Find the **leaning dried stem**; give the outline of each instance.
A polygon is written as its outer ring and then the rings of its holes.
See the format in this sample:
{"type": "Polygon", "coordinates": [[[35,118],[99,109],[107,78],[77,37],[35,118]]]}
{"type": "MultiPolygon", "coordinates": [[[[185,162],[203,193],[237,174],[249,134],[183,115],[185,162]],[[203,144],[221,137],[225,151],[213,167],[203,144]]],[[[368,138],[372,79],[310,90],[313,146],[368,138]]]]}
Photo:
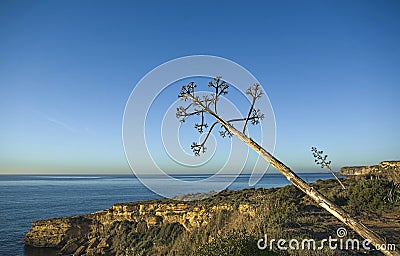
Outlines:
{"type": "MultiPolygon", "coordinates": [[[[193,81],[187,85],[182,87],[181,91],[178,96],[178,97],[184,101],[190,101],[187,107],[179,106],[177,109],[176,116],[182,123],[185,122],[188,117],[197,115],[201,117],[200,123],[196,123],[193,127],[201,133],[205,132],[209,126],[205,121],[204,114],[206,112],[204,108],[211,110],[212,108],[214,113],[217,113],[217,104],[218,100],[221,95],[226,95],[228,92],[229,85],[218,76],[209,82],[208,86],[215,89],[215,93],[210,93],[210,95],[204,95],[200,97],[194,94],[197,86],[193,81]]],[[[230,123],[243,121],[245,128],[249,120],[252,125],[258,125],[265,115],[258,109],[254,109],[255,101],[260,98],[263,93],[259,84],[255,84],[249,88],[247,94],[253,97],[251,106],[248,114],[246,118],[239,118],[226,121],[230,123]]],[[[205,144],[217,122],[211,125],[204,140],[201,143],[193,142],[191,148],[195,155],[198,156],[206,151],[205,144]]],[[[230,137],[233,135],[222,125],[219,133],[222,138],[230,137]]]]}
{"type": "MultiPolygon", "coordinates": [[[[363,238],[367,239],[385,255],[400,255],[397,251],[391,251],[379,245],[387,244],[385,239],[381,237],[362,223],[352,216],[339,206],[338,206],[328,198],[316,190],[298,176],[288,167],[273,156],[266,150],[250,138],[243,132],[241,132],[232,126],[230,122],[225,120],[218,115],[216,111],[212,111],[207,104],[207,102],[202,102],[199,97],[194,95],[194,87],[192,91],[184,86],[179,96],[186,100],[191,100],[193,104],[200,107],[204,112],[209,114],[228,131],[230,135],[234,135],[251,148],[272,165],[281,173],[293,184],[316,202],[320,206],[326,210],[359,234],[363,238]]],[[[201,144],[193,143],[192,148],[195,154],[199,155],[201,151],[205,152],[204,142],[201,144]]],[[[261,95],[258,89],[252,91],[250,88],[249,93],[253,98],[259,98],[261,95]]],[[[218,84],[220,83],[220,76],[213,80],[218,84]]],[[[246,123],[250,118],[249,114],[246,119],[246,123]]],[[[216,103],[214,106],[214,110],[216,110],[216,103]]],[[[324,156],[323,161],[327,160],[324,156]]],[[[253,109],[248,112],[252,113],[253,109]]],[[[329,166],[328,162],[324,162],[329,166]]],[[[213,123],[212,129],[215,125],[213,123]]]]}
{"type": "Polygon", "coordinates": [[[316,147],[312,147],[311,150],[315,159],[316,160],[314,160],[317,165],[321,165],[321,168],[327,167],[327,168],[332,174],[345,191],[345,189],[346,189],[344,185],[340,180],[335,174],[331,167],[330,168],[331,161],[327,161],[327,159],[328,155],[326,155],[323,157],[322,158],[323,151],[318,151],[316,147]]]}

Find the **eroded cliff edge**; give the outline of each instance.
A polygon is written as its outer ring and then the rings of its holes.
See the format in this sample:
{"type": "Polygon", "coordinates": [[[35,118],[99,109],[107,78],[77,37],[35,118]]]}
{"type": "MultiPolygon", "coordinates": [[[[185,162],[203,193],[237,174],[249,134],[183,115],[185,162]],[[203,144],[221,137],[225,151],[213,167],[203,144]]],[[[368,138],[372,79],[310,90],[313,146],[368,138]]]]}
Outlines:
{"type": "MultiPolygon", "coordinates": [[[[228,247],[235,255],[264,255],[265,251],[258,250],[256,246],[258,239],[266,234],[272,238],[286,237],[290,238],[305,237],[321,240],[335,233],[337,228],[344,225],[318,206],[292,185],[281,188],[273,189],[248,189],[240,191],[225,190],[207,199],[187,202],[168,199],[116,204],[109,209],[79,216],[41,220],[32,223],[32,229],[26,234],[25,241],[26,246],[57,248],[62,255],[220,255],[228,247]]],[[[400,248],[400,192],[393,189],[394,180],[381,172],[375,176],[353,176],[341,180],[348,189],[342,190],[340,185],[334,180],[316,181],[313,186],[352,214],[358,217],[366,224],[400,248]]],[[[347,251],[342,254],[330,254],[333,255],[350,255],[347,251]]],[[[391,172],[399,177],[399,172],[391,172]]],[[[293,255],[299,255],[296,250],[293,255]]]]}
{"type": "MultiPolygon", "coordinates": [[[[209,201],[183,202],[165,199],[130,203],[116,204],[109,209],[79,216],[39,220],[32,223],[32,228],[24,238],[25,244],[29,246],[58,248],[62,254],[87,255],[102,255],[117,254],[132,245],[145,250],[153,245],[140,242],[149,242],[150,236],[155,235],[155,239],[168,244],[170,240],[184,232],[207,225],[216,213],[235,210],[244,215],[254,216],[254,206],[250,203],[221,203],[209,201]],[[126,238],[129,234],[132,238],[126,238]]],[[[218,196],[228,196],[231,192],[226,191],[218,196]]],[[[248,193],[255,194],[250,189],[248,193]]]]}
{"type": "Polygon", "coordinates": [[[367,166],[355,166],[343,167],[339,170],[339,174],[347,176],[348,175],[363,175],[388,171],[400,171],[400,161],[383,161],[378,164],[379,165],[367,166]]]}

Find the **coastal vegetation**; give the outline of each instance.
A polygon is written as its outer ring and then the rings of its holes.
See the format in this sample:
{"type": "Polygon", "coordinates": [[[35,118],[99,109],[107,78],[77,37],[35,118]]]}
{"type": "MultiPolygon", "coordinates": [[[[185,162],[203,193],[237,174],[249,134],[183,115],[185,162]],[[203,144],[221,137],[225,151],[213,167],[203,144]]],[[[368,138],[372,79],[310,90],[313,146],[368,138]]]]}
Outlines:
{"type": "MultiPolygon", "coordinates": [[[[208,87],[212,88],[212,92],[201,97],[195,93],[197,85],[193,82],[183,86],[178,96],[186,104],[177,108],[176,116],[181,122],[185,122],[186,118],[193,116],[201,116],[201,123],[195,123],[195,127],[200,133],[207,132],[201,143],[193,142],[191,147],[195,156],[198,156],[207,150],[206,143],[213,129],[218,124],[222,126],[220,132],[221,137],[230,137],[235,136],[270,164],[290,181],[294,185],[300,190],[306,194],[319,205],[361,236],[386,255],[400,255],[397,251],[392,251],[380,246],[386,242],[384,238],[377,233],[370,229],[346,211],[340,206],[336,204],[325,195],[316,189],[312,187],[298,176],[287,166],[250,137],[248,135],[246,131],[247,124],[251,119],[251,124],[256,125],[260,123],[264,116],[260,109],[255,109],[255,103],[264,93],[260,85],[256,83],[251,86],[245,91],[251,101],[251,104],[246,118],[226,119],[218,114],[217,109],[218,100],[222,95],[226,95],[228,92],[229,85],[218,76],[208,83],[208,87]],[[214,118],[214,123],[209,127],[203,118],[206,114],[214,118]],[[242,131],[233,126],[237,122],[244,122],[242,131]]],[[[327,155],[322,157],[323,151],[318,151],[314,146],[312,150],[316,163],[328,168],[333,174],[336,177],[329,165],[330,162],[326,161],[327,155]]],[[[344,190],[346,186],[338,179],[337,180],[344,190]]]]}
{"type": "MultiPolygon", "coordinates": [[[[83,216],[49,220],[45,222],[41,221],[33,224],[33,228],[24,240],[28,245],[38,246],[42,240],[57,241],[52,244],[42,243],[48,247],[56,247],[65,255],[71,254],[78,255],[229,255],[353,255],[363,254],[381,255],[380,251],[350,250],[332,250],[326,247],[321,250],[280,250],[275,246],[261,251],[257,246],[257,241],[267,235],[269,239],[315,239],[317,245],[330,236],[337,238],[336,230],[344,225],[330,214],[322,209],[312,200],[294,186],[290,185],[281,188],[261,189],[247,189],[239,191],[225,190],[206,199],[191,201],[179,201],[168,199],[115,205],[108,210],[83,216]]],[[[373,230],[386,237],[388,243],[393,244],[400,248],[400,195],[397,189],[392,201],[387,199],[394,188],[390,185],[395,181],[390,177],[399,177],[399,171],[386,171],[374,174],[341,178],[341,182],[348,188],[344,191],[336,180],[320,180],[310,185],[323,193],[331,200],[353,214],[373,230]]],[[[349,229],[346,237],[363,240],[358,234],[349,229]]]]}
{"type": "Polygon", "coordinates": [[[216,91],[201,98],[195,94],[196,85],[192,83],[182,87],[179,97],[190,105],[178,107],[176,116],[183,122],[190,116],[200,116],[202,121],[194,126],[201,133],[206,132],[203,142],[191,144],[194,155],[198,156],[206,151],[206,142],[214,127],[221,126],[220,135],[224,137],[235,136],[252,149],[284,175],[294,185],[273,189],[247,189],[240,191],[225,190],[218,193],[212,192],[206,196],[196,194],[170,199],[118,204],[106,210],[80,216],[46,220],[34,222],[32,228],[25,237],[25,243],[29,246],[59,248],[61,254],[86,255],[241,255],[347,255],[363,253],[393,255],[399,255],[395,249],[399,241],[399,181],[397,164],[380,166],[362,176],[356,176],[340,179],[335,175],[322,151],[312,148],[316,163],[328,168],[337,180],[316,181],[313,185],[305,181],[246,134],[247,123],[257,125],[265,116],[254,106],[263,93],[259,84],[252,85],[246,92],[252,101],[248,114],[245,118],[225,120],[217,114],[218,97],[227,93],[228,86],[219,76],[208,84],[216,91]],[[333,236],[336,241],[346,236],[371,243],[372,250],[364,247],[351,248],[340,245],[340,249],[323,246],[329,236],[329,242],[333,236]],[[280,241],[293,240],[313,241],[308,247],[282,248],[280,241]],[[205,122],[204,114],[208,114],[215,118],[215,122],[210,126],[205,122]],[[243,129],[239,130],[232,125],[236,122],[244,122],[243,129]],[[349,227],[349,233],[343,226],[349,227]],[[259,246],[262,241],[265,246],[259,246]],[[204,199],[192,200],[199,197],[204,199]]]}

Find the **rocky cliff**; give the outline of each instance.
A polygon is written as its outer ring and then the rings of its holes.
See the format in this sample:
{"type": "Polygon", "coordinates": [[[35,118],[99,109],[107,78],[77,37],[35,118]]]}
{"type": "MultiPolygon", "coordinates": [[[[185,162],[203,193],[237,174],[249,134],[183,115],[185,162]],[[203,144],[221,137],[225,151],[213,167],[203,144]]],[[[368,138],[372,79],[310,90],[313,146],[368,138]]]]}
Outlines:
{"type": "Polygon", "coordinates": [[[197,227],[207,225],[214,215],[226,211],[237,211],[243,215],[255,216],[254,209],[251,204],[242,203],[238,204],[221,203],[215,204],[209,201],[183,202],[165,199],[140,202],[117,204],[108,209],[90,214],[72,217],[56,218],[32,222],[32,228],[26,235],[24,239],[26,245],[36,247],[47,247],[58,248],[62,254],[87,255],[114,255],[130,247],[127,243],[136,247],[145,250],[151,245],[142,242],[149,242],[150,238],[154,237],[164,243],[185,231],[189,231],[197,227]]]}
{"type": "Polygon", "coordinates": [[[361,166],[343,167],[340,169],[339,174],[347,176],[352,175],[364,175],[374,173],[378,173],[384,171],[400,171],[400,161],[384,161],[379,163],[379,165],[367,166],[361,166]]]}
{"type": "Polygon", "coordinates": [[[400,171],[400,161],[382,161],[384,162],[380,162],[379,167],[383,170],[387,170],[400,171]]]}
{"type": "Polygon", "coordinates": [[[355,175],[365,175],[371,173],[376,172],[379,170],[379,166],[377,165],[373,165],[375,166],[358,166],[342,167],[339,172],[340,175],[346,175],[344,176],[355,175]]]}
{"type": "MultiPolygon", "coordinates": [[[[267,233],[272,238],[286,237],[297,238],[311,237],[320,240],[329,236],[338,228],[343,226],[334,216],[327,213],[292,185],[275,189],[247,189],[239,191],[226,190],[206,199],[186,202],[169,199],[117,204],[106,210],[79,216],[41,220],[32,223],[32,228],[26,235],[24,240],[29,250],[34,251],[34,247],[46,247],[55,248],[63,255],[87,256],[96,255],[166,255],[183,256],[194,255],[198,256],[231,255],[265,255],[266,251],[262,251],[257,248],[257,241],[267,233]]],[[[347,189],[343,190],[336,180],[321,180],[314,183],[313,187],[350,212],[364,218],[364,223],[368,224],[395,243],[400,244],[400,193],[393,184],[394,179],[384,178],[382,172],[379,179],[372,179],[367,176],[348,177],[342,180],[347,189]],[[379,214],[379,219],[370,218],[379,214]]],[[[354,255],[348,252],[339,255],[354,255]]],[[[399,172],[387,172],[391,174],[399,174],[399,172]]],[[[296,250],[291,255],[299,255],[296,250]]],[[[31,255],[43,255],[43,253],[35,253],[31,255]]]]}

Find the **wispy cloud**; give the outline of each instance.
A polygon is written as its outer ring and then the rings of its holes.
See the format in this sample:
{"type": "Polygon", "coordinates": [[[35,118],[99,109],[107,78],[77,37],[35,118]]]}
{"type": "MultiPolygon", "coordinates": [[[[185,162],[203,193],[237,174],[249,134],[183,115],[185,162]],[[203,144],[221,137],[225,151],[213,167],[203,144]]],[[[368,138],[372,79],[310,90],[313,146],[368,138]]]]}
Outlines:
{"type": "Polygon", "coordinates": [[[69,124],[65,122],[48,115],[48,114],[42,112],[37,110],[32,110],[33,112],[42,118],[46,120],[51,123],[63,128],[71,132],[78,132],[78,129],[69,124]]]}
{"type": "Polygon", "coordinates": [[[60,126],[72,132],[77,132],[77,129],[76,129],[68,124],[66,123],[51,117],[46,117],[46,118],[48,121],[60,126]]]}

